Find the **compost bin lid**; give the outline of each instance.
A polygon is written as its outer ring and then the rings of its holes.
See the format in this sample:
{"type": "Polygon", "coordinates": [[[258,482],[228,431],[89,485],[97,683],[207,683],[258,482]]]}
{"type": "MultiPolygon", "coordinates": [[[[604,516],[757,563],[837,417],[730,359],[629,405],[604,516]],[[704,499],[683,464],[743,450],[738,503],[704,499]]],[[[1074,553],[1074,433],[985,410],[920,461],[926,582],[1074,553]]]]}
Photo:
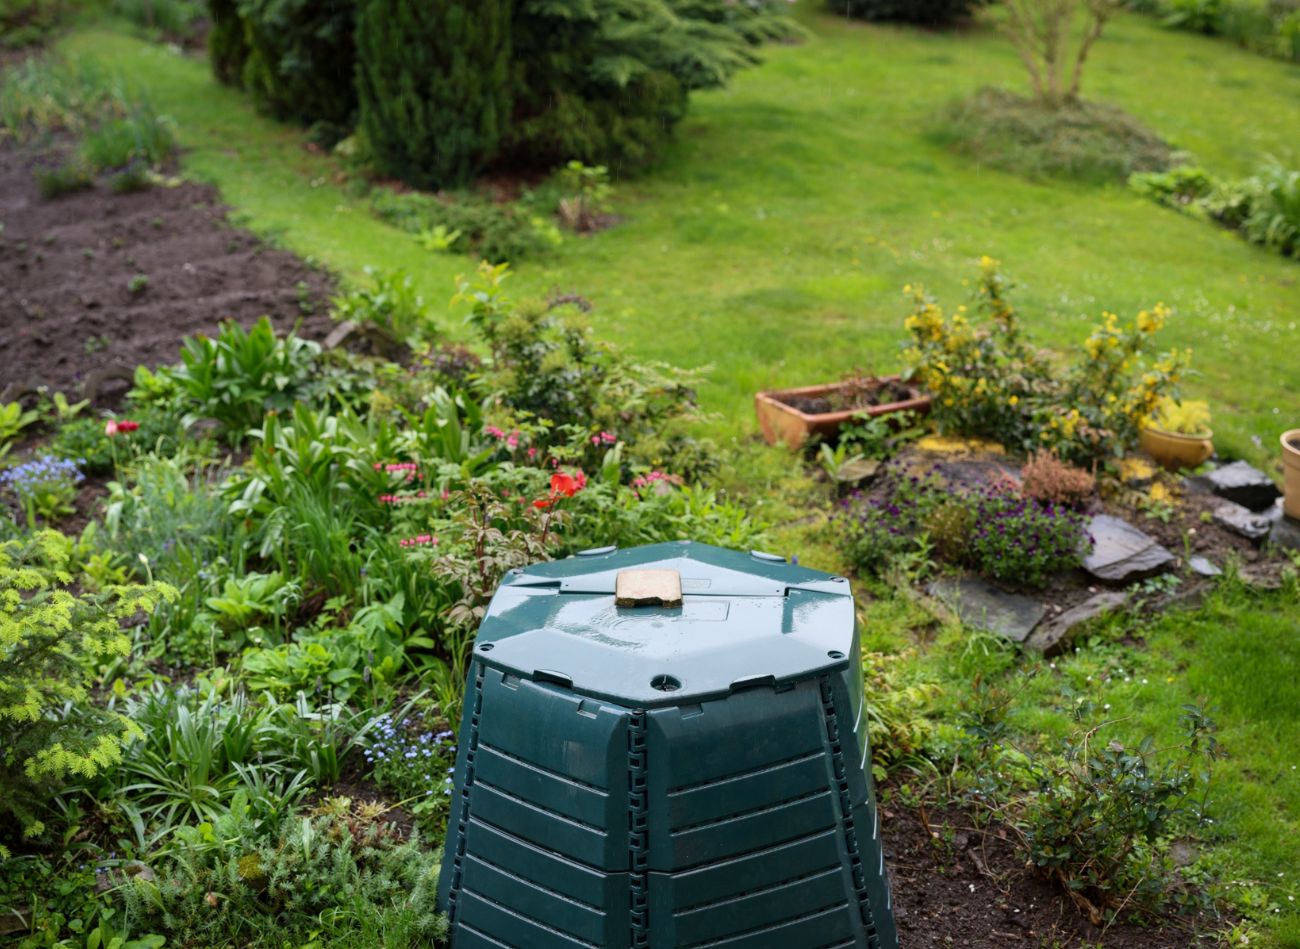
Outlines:
{"type": "Polygon", "coordinates": [[[853,651],[855,616],[849,585],[845,579],[787,563],[770,555],[732,551],[693,542],[675,542],[619,551],[611,547],[509,573],[489,606],[476,640],[475,655],[485,664],[524,678],[553,683],[585,695],[640,707],[686,704],[756,686],[780,686],[844,667],[853,651]],[[620,572],[645,570],[674,572],[680,576],[681,605],[619,607],[614,596],[620,572]]]}

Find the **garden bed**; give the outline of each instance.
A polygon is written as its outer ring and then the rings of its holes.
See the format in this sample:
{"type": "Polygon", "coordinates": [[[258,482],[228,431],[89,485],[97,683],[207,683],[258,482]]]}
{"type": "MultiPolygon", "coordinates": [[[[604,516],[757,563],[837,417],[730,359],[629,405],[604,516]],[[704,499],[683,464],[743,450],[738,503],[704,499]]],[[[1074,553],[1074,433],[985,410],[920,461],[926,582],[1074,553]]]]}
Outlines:
{"type": "Polygon", "coordinates": [[[970,815],[956,809],[935,810],[886,804],[882,806],[882,824],[901,943],[909,949],[949,947],[1053,946],[1076,947],[1105,944],[1106,949],[1183,949],[1216,943],[1212,935],[1198,940],[1197,933],[1215,927],[1210,921],[1182,918],[1142,927],[1119,922],[1102,931],[1088,922],[1063,892],[1029,870],[1006,832],[995,826],[977,829],[970,815]]]}
{"type": "Polygon", "coordinates": [[[188,182],[117,195],[102,185],[49,200],[40,195],[33,172],[56,161],[58,150],[33,151],[5,143],[0,146],[0,305],[7,332],[0,339],[0,395],[12,398],[39,385],[71,395],[85,391],[100,404],[117,404],[136,365],[154,366],[174,362],[182,337],[214,330],[227,317],[247,325],[266,313],[282,332],[301,320],[300,335],[320,339],[333,327],[325,306],[334,286],[330,276],[289,253],[269,247],[250,233],[230,226],[215,188],[188,182]]]}

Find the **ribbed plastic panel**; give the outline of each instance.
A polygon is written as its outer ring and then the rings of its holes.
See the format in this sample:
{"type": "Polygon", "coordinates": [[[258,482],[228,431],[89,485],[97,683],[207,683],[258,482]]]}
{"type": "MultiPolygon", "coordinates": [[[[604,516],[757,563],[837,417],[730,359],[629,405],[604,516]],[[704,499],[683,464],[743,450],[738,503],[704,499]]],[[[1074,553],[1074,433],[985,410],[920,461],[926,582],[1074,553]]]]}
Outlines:
{"type": "MultiPolygon", "coordinates": [[[[897,949],[870,773],[857,638],[850,609],[836,649],[822,652],[839,663],[785,682],[766,675],[743,675],[722,695],[665,694],[654,703],[612,701],[606,684],[577,689],[562,664],[528,674],[497,665],[492,642],[476,647],[463,720],[440,898],[451,919],[453,949],[850,949],[897,949]]],[[[519,580],[527,593],[501,607],[500,619],[527,628],[515,613],[564,618],[566,635],[586,636],[590,603],[569,618],[552,587],[540,591],[519,580]]],[[[602,631],[590,631],[603,649],[617,636],[636,646],[627,624],[659,632],[669,620],[655,612],[613,613],[602,631]]],[[[782,630],[793,631],[810,607],[788,601],[813,594],[792,589],[770,609],[782,630]]],[[[702,639],[727,635],[704,623],[694,634],[702,639]]],[[[576,579],[574,597],[597,596],[576,579]]],[[[735,602],[735,595],[720,591],[713,603],[735,602]]],[[[841,615],[818,607],[817,617],[841,615]]]]}
{"type": "Polygon", "coordinates": [[[626,757],[628,711],[585,700],[552,686],[523,680],[489,668],[481,679],[482,706],[473,743],[473,774],[453,820],[464,818],[459,888],[456,894],[457,946],[604,947],[626,945],[628,927],[627,868],[628,853],[626,768],[609,768],[626,757]]]}

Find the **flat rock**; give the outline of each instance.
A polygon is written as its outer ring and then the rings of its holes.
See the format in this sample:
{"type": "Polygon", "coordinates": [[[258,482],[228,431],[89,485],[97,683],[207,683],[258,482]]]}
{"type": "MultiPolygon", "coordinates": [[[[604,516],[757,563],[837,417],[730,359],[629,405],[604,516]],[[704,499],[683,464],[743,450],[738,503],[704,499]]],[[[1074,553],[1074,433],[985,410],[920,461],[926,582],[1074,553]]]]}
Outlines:
{"type": "Polygon", "coordinates": [[[1218,496],[1254,511],[1264,511],[1271,507],[1280,495],[1280,491],[1268,475],[1244,461],[1237,461],[1189,480],[1204,486],[1218,496]]]}
{"type": "Polygon", "coordinates": [[[1191,557],[1188,562],[1189,568],[1199,576],[1211,578],[1221,576],[1223,571],[1206,557],[1199,555],[1191,557]]]}
{"type": "Polygon", "coordinates": [[[1093,550],[1084,558],[1083,568],[1098,579],[1114,583],[1126,583],[1159,573],[1172,565],[1176,559],[1173,554],[1148,535],[1120,518],[1105,514],[1092,517],[1089,530],[1094,542],[1093,550]]]}
{"type": "Polygon", "coordinates": [[[1035,650],[1047,655],[1055,655],[1069,644],[1079,627],[1097,617],[1123,607],[1129,599],[1128,593],[1119,591],[1097,593],[1082,603],[1039,625],[1024,643],[1026,648],[1035,650]]]}
{"type": "Polygon", "coordinates": [[[873,459],[857,458],[846,462],[836,470],[835,479],[839,482],[845,484],[856,485],[874,478],[881,466],[881,462],[873,459]]]}
{"type": "Polygon", "coordinates": [[[1024,642],[1047,612],[1047,605],[1034,597],[1004,592],[978,577],[964,577],[959,579],[942,578],[929,585],[928,592],[953,610],[964,625],[993,632],[1017,642],[1024,642]]]}
{"type": "Polygon", "coordinates": [[[1225,501],[1214,509],[1213,516],[1216,522],[1228,529],[1252,541],[1260,542],[1269,536],[1275,522],[1282,517],[1281,499],[1278,499],[1272,506],[1261,512],[1256,512],[1232,501],[1225,501]]]}
{"type": "Polygon", "coordinates": [[[1269,538],[1270,545],[1287,550],[1300,551],[1300,522],[1284,515],[1274,521],[1269,538]]]}

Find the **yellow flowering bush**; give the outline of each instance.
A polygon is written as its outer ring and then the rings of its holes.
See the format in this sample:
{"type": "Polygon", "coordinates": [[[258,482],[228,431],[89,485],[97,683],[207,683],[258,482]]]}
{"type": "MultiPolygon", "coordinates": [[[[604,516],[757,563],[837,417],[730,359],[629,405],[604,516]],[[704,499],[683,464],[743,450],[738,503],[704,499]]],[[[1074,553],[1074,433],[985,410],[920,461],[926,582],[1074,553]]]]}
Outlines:
{"type": "Polygon", "coordinates": [[[944,433],[993,438],[1011,449],[1027,453],[1046,449],[1071,462],[1084,464],[1127,453],[1136,443],[1141,426],[1164,397],[1174,392],[1191,353],[1177,350],[1151,357],[1153,337],[1163,328],[1171,311],[1161,303],[1126,322],[1108,311],[1083,344],[1085,359],[1071,364],[1029,345],[1023,338],[1017,315],[1008,298],[1011,285],[1000,271],[998,260],[982,257],[975,317],[963,306],[948,314],[923,287],[906,286],[913,310],[904,321],[910,340],[905,354],[909,378],[933,394],[933,418],[944,433]]]}

